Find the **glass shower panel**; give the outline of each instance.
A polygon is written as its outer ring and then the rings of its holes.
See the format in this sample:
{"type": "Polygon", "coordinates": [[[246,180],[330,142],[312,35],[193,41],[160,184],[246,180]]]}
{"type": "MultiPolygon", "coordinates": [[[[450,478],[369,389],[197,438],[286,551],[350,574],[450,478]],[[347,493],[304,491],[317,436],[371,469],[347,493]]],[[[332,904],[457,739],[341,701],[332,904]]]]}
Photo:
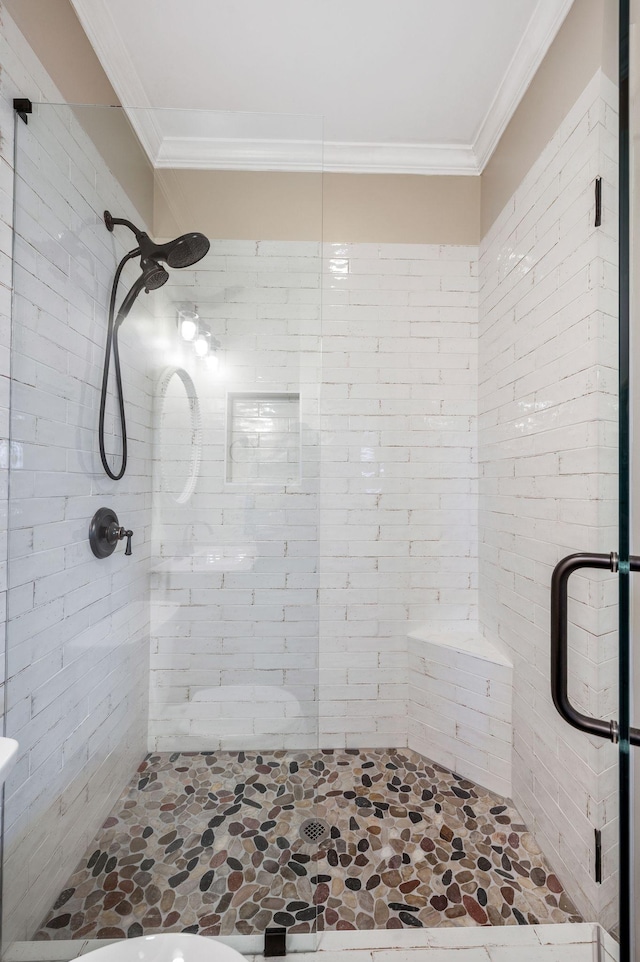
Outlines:
{"type": "MultiPolygon", "coordinates": [[[[201,808],[212,872],[200,881],[208,908],[200,929],[207,934],[259,935],[269,926],[282,926],[295,935],[312,932],[318,912],[313,903],[314,854],[317,850],[314,810],[318,728],[318,567],[321,220],[321,130],[316,119],[166,111],[161,120],[179,145],[187,127],[201,131],[197,149],[229,161],[265,138],[305,144],[311,173],[296,174],[170,169],[166,158],[157,172],[157,229],[162,236],[180,234],[197,222],[211,240],[211,252],[190,272],[174,272],[158,295],[157,332],[167,345],[168,365],[159,374],[155,408],[151,592],[150,770],[172,792],[177,781],[196,788],[190,808],[201,808]],[[228,219],[229,196],[246,203],[259,181],[269,181],[284,207],[228,219]],[[303,207],[303,223],[296,219],[293,203],[303,207]]],[[[136,110],[133,125],[143,127],[149,116],[136,110]]]]}
{"type": "MultiPolygon", "coordinates": [[[[147,530],[150,522],[153,376],[157,361],[148,338],[153,329],[152,301],[139,300],[120,336],[131,449],[129,471],[117,487],[103,475],[97,448],[97,406],[105,345],[106,307],[114,270],[129,238],[109,234],[101,217],[109,206],[148,227],[153,186],[137,208],[113,175],[100,152],[100,133],[119,136],[121,150],[136,154],[130,126],[120,111],[116,120],[109,110],[35,104],[28,125],[16,119],[14,271],[11,382],[8,627],[6,657],[6,733],[20,742],[19,760],[5,787],[3,897],[4,944],[36,938],[82,938],[94,913],[80,889],[98,866],[106,879],[118,858],[101,849],[88,869],[86,852],[146,753],[149,615],[147,530]],[[92,514],[105,504],[116,508],[123,523],[134,531],[134,555],[126,558],[122,550],[102,562],[92,556],[87,538],[92,514]],[[89,114],[93,125],[91,138],[81,120],[89,114]]],[[[112,402],[106,409],[106,448],[112,454],[119,449],[112,402]]],[[[132,285],[137,271],[129,264],[122,277],[123,287],[132,285]]],[[[121,930],[113,912],[101,932],[121,930]]]]}
{"type": "MultiPolygon", "coordinates": [[[[84,939],[116,939],[172,930],[245,938],[242,949],[259,951],[268,926],[287,928],[290,949],[311,947],[316,921],[313,864],[318,842],[314,808],[317,755],[317,515],[318,507],[322,138],[318,120],[172,111],[140,111],[36,104],[28,125],[16,120],[15,274],[12,343],[6,734],[19,740],[21,753],[5,791],[4,878],[4,944],[45,939],[62,959],[75,955],[84,939]],[[107,479],[100,461],[97,430],[110,292],[118,261],[139,242],[124,225],[105,227],[105,209],[162,242],[198,230],[211,240],[206,257],[187,267],[167,255],[165,286],[140,294],[118,331],[128,440],[128,467],[121,481],[107,479]],[[243,237],[241,198],[250,195],[252,171],[234,188],[226,165],[271,137],[302,143],[308,165],[297,206],[270,208],[252,235],[243,237]],[[122,528],[133,532],[131,556],[122,541],[106,559],[93,556],[88,527],[98,508],[112,508],[122,528]],[[307,233],[289,225],[298,210],[307,233]]],[[[112,358],[105,422],[107,462],[118,467],[122,441],[112,358]]],[[[115,301],[118,306],[141,274],[136,256],[126,262],[115,301]]]]}

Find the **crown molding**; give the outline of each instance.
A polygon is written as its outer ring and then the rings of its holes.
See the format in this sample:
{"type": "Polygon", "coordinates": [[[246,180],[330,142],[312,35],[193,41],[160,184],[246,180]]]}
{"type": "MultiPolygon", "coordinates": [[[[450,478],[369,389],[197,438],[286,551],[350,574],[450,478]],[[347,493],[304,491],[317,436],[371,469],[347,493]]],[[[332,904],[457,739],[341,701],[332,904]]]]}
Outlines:
{"type": "Polygon", "coordinates": [[[477,166],[481,173],[487,164],[506,128],[575,0],[539,0],[525,31],[504,75],[503,79],[481,124],[473,145],[477,166]]]}
{"type": "Polygon", "coordinates": [[[141,79],[123,41],[109,8],[108,0],[70,0],[78,17],[138,136],[153,165],[160,168],[228,169],[233,170],[317,171],[357,173],[446,175],[477,175],[483,170],[570,8],[574,0],[539,0],[530,21],[483,121],[473,144],[464,145],[395,143],[351,143],[275,140],[216,139],[204,137],[175,138],[163,135],[160,111],[154,111],[141,79]]]}
{"type": "MultiPolygon", "coordinates": [[[[312,171],[365,173],[478,175],[473,149],[469,146],[379,143],[349,143],[295,140],[184,138],[166,137],[153,161],[157,168],[180,168],[261,171],[312,171]]],[[[139,115],[130,119],[138,131],[139,126],[139,115]]],[[[142,140],[147,141],[147,131],[139,131],[142,140]]]]}

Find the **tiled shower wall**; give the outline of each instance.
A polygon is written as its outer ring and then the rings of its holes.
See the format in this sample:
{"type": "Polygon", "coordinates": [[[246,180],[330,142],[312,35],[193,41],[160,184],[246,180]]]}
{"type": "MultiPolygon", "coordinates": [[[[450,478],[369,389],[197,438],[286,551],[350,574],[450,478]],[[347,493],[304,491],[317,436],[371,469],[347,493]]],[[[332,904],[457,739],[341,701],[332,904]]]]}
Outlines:
{"type": "MultiPolygon", "coordinates": [[[[4,934],[8,940],[32,935],[146,748],[148,645],[148,586],[151,450],[150,353],[141,349],[148,332],[143,307],[123,330],[123,371],[127,392],[131,446],[130,473],[117,486],[105,478],[96,451],[97,406],[105,339],[108,292],[116,263],[125,248],[104,229],[101,212],[107,207],[139,220],[138,215],[104,164],[70,108],[46,106],[35,110],[27,128],[20,121],[17,165],[14,280],[16,325],[12,350],[12,462],[9,562],[7,733],[20,741],[19,760],[7,783],[5,799],[4,934]],[[88,549],[88,526],[95,509],[109,504],[135,532],[133,557],[125,559],[123,551],[99,563],[88,549]]],[[[11,20],[4,14],[0,59],[3,65],[2,130],[3,220],[9,216],[13,130],[12,97],[21,94],[37,99],[61,100],[11,20]]],[[[3,321],[2,338],[8,348],[8,321],[3,321]]],[[[8,290],[3,286],[3,310],[8,311],[8,290]]],[[[9,231],[3,231],[3,253],[6,257],[9,231]]],[[[108,430],[113,431],[113,412],[109,411],[108,430]]]]}
{"type": "MultiPolygon", "coordinates": [[[[552,705],[549,689],[549,588],[553,564],[574,551],[608,552],[616,548],[617,244],[616,176],[617,93],[610,81],[598,73],[569,114],[481,244],[479,428],[480,492],[480,614],[486,636],[504,645],[513,661],[514,799],[528,825],[586,917],[613,924],[616,889],[616,751],[609,743],[583,736],[560,719],[552,705]],[[605,882],[597,886],[594,877],[594,828],[603,828],[605,882]],[[602,227],[594,228],[594,178],[603,176],[604,215],[602,227]]],[[[615,663],[616,585],[614,577],[588,579],[574,576],[571,583],[570,694],[577,706],[590,715],[606,718],[616,716],[615,663]]]]}
{"type": "Polygon", "coordinates": [[[162,421],[185,405],[172,395],[157,403],[155,456],[150,741],[158,750],[182,749],[302,748],[317,745],[319,431],[318,410],[320,367],[320,244],[214,240],[210,254],[192,271],[173,275],[162,291],[161,309],[175,364],[190,374],[199,398],[202,423],[202,459],[197,483],[190,499],[180,504],[178,485],[167,477],[166,444],[174,436],[179,442],[180,426],[162,421]],[[195,307],[220,345],[218,367],[209,359],[198,359],[177,333],[176,318],[179,306],[195,307]]]}
{"type": "Polygon", "coordinates": [[[178,286],[174,276],[164,289],[167,329],[177,352],[175,319],[178,306],[194,306],[221,345],[219,369],[197,360],[189,348],[174,356],[193,378],[202,407],[203,449],[200,477],[191,500],[183,506],[162,489],[162,444],[157,448],[151,680],[151,740],[158,749],[302,747],[319,743],[324,747],[405,745],[407,740],[407,631],[427,624],[437,629],[476,620],[476,445],[477,249],[420,245],[325,245],[322,326],[320,318],[320,248],[313,243],[214,242],[210,255],[178,286]],[[266,425],[255,427],[260,392],[277,407],[285,393],[301,395],[301,480],[285,484],[275,481],[298,444],[276,447],[283,420],[279,407],[266,425]],[[225,434],[226,394],[253,392],[257,410],[245,419],[248,446],[242,447],[244,481],[233,484],[228,441],[238,451],[238,434],[225,434]],[[247,464],[258,461],[268,435],[273,438],[273,480],[246,481],[247,464]],[[322,380],[320,384],[320,332],[323,336],[322,380]]]}
{"type": "Polygon", "coordinates": [[[425,625],[434,631],[477,620],[477,524],[476,401],[477,367],[477,249],[473,247],[388,244],[326,245],[323,315],[322,454],[320,640],[320,741],[323,746],[350,747],[407,744],[408,631],[425,625]]]}

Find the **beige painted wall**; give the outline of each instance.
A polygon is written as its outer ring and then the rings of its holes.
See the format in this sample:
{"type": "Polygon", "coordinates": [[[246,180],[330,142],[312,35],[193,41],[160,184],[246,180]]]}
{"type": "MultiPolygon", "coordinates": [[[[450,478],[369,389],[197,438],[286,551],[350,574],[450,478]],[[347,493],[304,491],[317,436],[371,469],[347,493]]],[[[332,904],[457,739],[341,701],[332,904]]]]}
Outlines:
{"type": "Polygon", "coordinates": [[[369,241],[436,244],[478,244],[480,237],[480,177],[467,176],[365,175],[342,174],[326,174],[324,178],[324,240],[330,241],[364,242],[369,241]]]}
{"type": "Polygon", "coordinates": [[[69,0],[3,0],[4,5],[32,48],[49,73],[58,88],[68,101],[75,103],[117,105],[119,101],[73,9],[69,0]]]}
{"type": "Polygon", "coordinates": [[[613,0],[575,0],[574,4],[514,114],[481,177],[481,232],[483,237],[597,70],[601,67],[612,79],[617,80],[617,3],[613,0]]]}
{"type": "MultiPolygon", "coordinates": [[[[4,5],[67,102],[73,104],[106,105],[118,105],[119,101],[73,9],[69,0],[3,0],[4,5]]],[[[153,213],[153,168],[131,127],[123,111],[101,109],[97,106],[76,109],[76,113],[80,122],[96,145],[109,167],[147,223],[151,225],[153,213]]],[[[25,96],[34,96],[28,91],[24,91],[25,96]]]]}
{"type": "Polygon", "coordinates": [[[154,227],[158,237],[170,236],[198,228],[211,237],[233,239],[259,238],[275,240],[324,240],[330,242],[359,242],[475,244],[479,241],[480,213],[480,178],[463,176],[374,175],[174,170],[158,170],[156,174],[156,189],[154,227]]]}

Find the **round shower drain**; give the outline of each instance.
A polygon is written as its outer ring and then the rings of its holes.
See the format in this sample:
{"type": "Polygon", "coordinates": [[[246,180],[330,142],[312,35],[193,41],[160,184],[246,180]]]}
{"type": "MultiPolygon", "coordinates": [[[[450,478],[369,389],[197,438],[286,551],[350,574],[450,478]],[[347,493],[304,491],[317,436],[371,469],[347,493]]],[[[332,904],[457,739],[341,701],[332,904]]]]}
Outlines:
{"type": "Polygon", "coordinates": [[[324,838],[328,836],[330,831],[328,823],[322,819],[316,818],[309,818],[301,824],[299,833],[301,838],[305,841],[313,844],[317,844],[324,840],[324,838]]]}

